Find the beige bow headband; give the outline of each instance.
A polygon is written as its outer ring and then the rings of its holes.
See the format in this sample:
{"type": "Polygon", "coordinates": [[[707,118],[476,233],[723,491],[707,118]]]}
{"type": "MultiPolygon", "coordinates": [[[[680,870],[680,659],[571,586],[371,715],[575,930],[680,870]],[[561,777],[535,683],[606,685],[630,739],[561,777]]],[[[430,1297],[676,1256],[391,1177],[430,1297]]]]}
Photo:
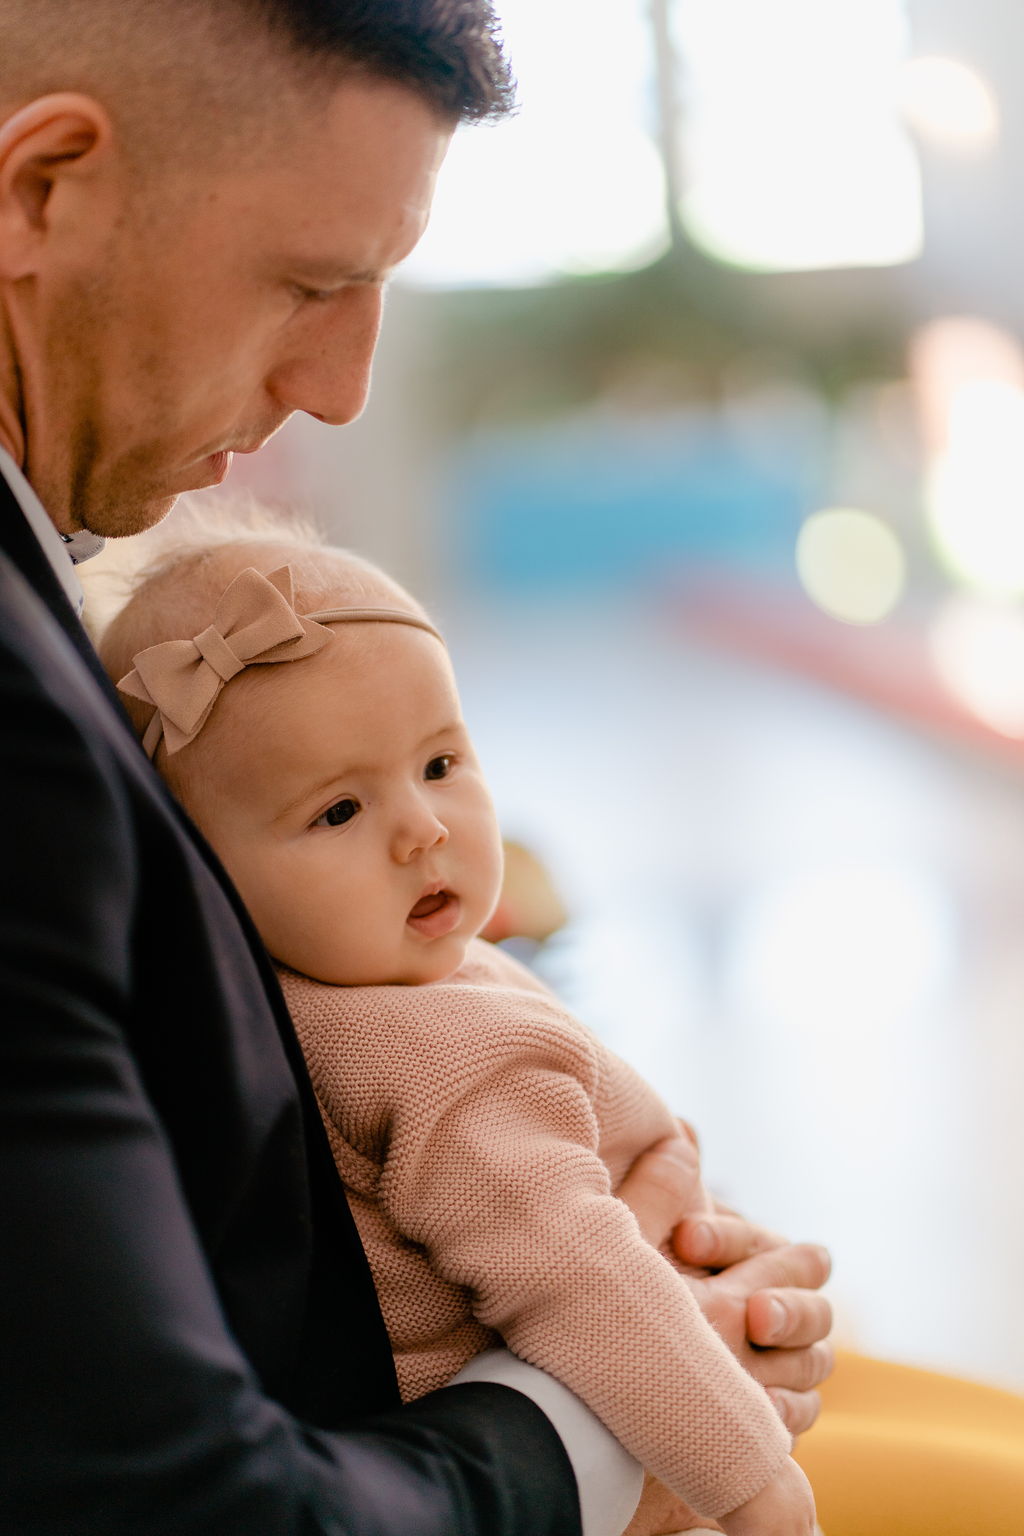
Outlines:
{"type": "Polygon", "coordinates": [[[152,760],[162,738],[171,754],[193,741],[206,723],[224,686],[246,667],[299,660],[317,653],[333,638],[327,624],[343,622],[388,622],[414,626],[442,639],[436,628],[415,614],[399,609],[347,608],[326,610],[301,616],[293,608],[293,571],[286,565],[266,576],[248,567],[233,580],[217,603],[213,624],[191,640],[170,640],[145,649],[133,656],[133,669],[117,685],[118,690],[155,707],[143,738],[143,747],[152,760]]]}

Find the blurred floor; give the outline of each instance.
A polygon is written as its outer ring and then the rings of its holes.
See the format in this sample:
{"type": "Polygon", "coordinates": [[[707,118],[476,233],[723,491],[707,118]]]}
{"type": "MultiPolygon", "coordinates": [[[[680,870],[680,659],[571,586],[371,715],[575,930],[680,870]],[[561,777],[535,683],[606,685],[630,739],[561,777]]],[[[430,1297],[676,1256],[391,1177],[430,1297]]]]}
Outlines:
{"type": "Polygon", "coordinates": [[[842,1338],[867,1351],[1024,1390],[1024,1332],[1016,1303],[1024,1260],[1024,1028],[1024,781],[979,759],[952,753],[819,687],[688,645],[656,609],[618,601],[466,609],[445,616],[465,701],[506,830],[547,857],[576,920],[542,957],[547,977],[578,1012],[700,1128],[709,1180],[719,1193],[780,1231],[827,1242],[836,1258],[832,1290],[842,1338]]]}

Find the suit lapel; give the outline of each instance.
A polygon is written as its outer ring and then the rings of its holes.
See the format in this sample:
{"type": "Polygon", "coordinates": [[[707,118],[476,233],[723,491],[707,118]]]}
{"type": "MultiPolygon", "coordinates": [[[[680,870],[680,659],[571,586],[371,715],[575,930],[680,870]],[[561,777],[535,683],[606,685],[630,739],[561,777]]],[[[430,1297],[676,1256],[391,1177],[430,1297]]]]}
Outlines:
{"type": "Polygon", "coordinates": [[[146,759],[133,728],[87,634],[4,477],[0,473],[0,545],[49,612],[112,707],[152,791],[179,826],[222,889],[247,941],[264,988],[264,1001],[271,1011],[293,1074],[305,1126],[305,1152],[314,1216],[310,1238],[313,1250],[305,1322],[295,1367],[297,1410],[326,1426],[338,1424],[338,1404],[347,1400],[345,1382],[353,1376],[363,1382],[367,1412],[393,1407],[398,1398],[393,1362],[368,1265],[336,1171],[305,1062],[271,962],[248,913],[220,861],[146,759]],[[346,1294],[363,1324],[354,1338],[346,1308],[338,1306],[337,1297],[346,1294]]]}

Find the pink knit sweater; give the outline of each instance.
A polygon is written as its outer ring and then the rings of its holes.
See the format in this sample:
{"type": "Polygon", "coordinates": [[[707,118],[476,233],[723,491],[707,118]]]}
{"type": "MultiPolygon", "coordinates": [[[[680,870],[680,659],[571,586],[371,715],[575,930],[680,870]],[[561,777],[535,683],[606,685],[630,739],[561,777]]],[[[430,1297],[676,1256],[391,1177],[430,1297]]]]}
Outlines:
{"type": "Polygon", "coordinates": [[[516,1354],[559,1378],[585,1400],[635,1457],[695,1509],[712,1517],[731,1510],[761,1489],[781,1467],[790,1442],[769,1400],[706,1322],[681,1274],[643,1238],[629,1209],[612,1194],[639,1151],[676,1128],[671,1114],[642,1079],[566,1012],[531,974],[502,952],[474,940],[462,969],[442,983],[421,987],[330,987],[282,969],[281,979],[374,1276],[406,1401],[441,1386],[474,1354],[503,1338],[516,1354]]]}

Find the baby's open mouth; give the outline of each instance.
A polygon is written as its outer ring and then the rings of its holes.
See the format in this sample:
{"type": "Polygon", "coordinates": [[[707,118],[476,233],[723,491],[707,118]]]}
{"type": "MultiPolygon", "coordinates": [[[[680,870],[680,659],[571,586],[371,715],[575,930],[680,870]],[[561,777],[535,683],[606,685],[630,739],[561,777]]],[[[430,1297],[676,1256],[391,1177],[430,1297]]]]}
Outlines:
{"type": "Polygon", "coordinates": [[[460,903],[458,897],[446,890],[425,894],[414,905],[407,916],[407,923],[421,933],[429,937],[439,937],[450,932],[457,926],[460,919],[460,903]]]}

